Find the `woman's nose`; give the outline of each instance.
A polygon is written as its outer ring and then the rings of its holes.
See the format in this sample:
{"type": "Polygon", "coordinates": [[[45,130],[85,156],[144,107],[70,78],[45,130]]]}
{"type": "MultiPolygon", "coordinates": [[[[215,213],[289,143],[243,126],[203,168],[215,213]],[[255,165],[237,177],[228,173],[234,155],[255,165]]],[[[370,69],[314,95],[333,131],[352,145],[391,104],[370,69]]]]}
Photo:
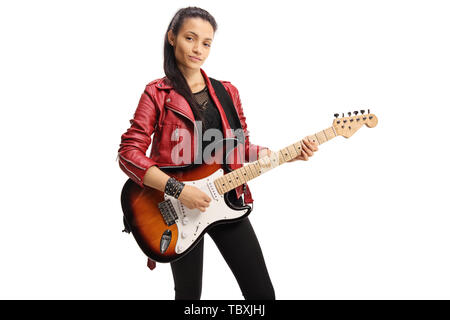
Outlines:
{"type": "Polygon", "coordinates": [[[199,53],[199,44],[196,42],[195,42],[193,47],[193,51],[196,53],[199,53]]]}

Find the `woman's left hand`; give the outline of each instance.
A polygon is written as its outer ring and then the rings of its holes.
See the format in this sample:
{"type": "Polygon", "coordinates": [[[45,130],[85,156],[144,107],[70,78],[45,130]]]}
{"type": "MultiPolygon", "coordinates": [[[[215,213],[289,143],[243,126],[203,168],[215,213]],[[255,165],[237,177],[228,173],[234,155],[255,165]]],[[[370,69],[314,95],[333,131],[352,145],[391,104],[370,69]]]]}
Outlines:
{"type": "Polygon", "coordinates": [[[306,161],[313,155],[315,151],[318,151],[318,144],[317,142],[313,142],[309,140],[305,137],[302,141],[302,150],[299,156],[296,157],[291,160],[290,160],[286,162],[291,162],[299,160],[303,160],[306,161]]]}
{"type": "MultiPolygon", "coordinates": [[[[310,141],[306,138],[305,137],[302,141],[302,150],[300,155],[286,162],[291,162],[299,160],[302,160],[306,161],[313,155],[315,151],[318,151],[318,144],[319,143],[310,141]]],[[[266,148],[260,151],[258,159],[259,159],[267,155],[270,156],[270,154],[274,151],[270,151],[272,150],[266,148]]]]}

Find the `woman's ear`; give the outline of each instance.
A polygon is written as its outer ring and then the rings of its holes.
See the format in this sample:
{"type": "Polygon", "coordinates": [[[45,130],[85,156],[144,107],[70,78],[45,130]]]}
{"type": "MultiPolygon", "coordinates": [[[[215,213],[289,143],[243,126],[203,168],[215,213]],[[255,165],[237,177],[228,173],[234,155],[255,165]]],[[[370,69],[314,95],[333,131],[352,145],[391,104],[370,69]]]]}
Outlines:
{"type": "Polygon", "coordinates": [[[167,34],[168,40],[168,41],[170,44],[170,45],[174,46],[174,36],[172,30],[169,30],[167,34]]]}

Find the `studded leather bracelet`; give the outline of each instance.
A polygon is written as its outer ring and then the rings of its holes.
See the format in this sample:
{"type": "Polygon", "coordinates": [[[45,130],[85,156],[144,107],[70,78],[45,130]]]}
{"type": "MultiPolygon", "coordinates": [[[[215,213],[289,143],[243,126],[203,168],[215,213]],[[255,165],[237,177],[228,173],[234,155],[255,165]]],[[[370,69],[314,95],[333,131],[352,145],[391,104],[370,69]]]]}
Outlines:
{"type": "Polygon", "coordinates": [[[177,199],[179,196],[185,184],[179,181],[172,177],[170,177],[166,183],[164,193],[168,195],[172,196],[177,199]]]}

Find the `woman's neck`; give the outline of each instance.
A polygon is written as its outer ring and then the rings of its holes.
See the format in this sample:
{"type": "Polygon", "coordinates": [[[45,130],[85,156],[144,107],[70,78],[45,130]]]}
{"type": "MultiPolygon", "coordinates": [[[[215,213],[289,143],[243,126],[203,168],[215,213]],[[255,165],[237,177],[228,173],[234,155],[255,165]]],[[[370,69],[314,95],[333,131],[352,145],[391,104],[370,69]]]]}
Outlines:
{"type": "Polygon", "coordinates": [[[181,71],[185,78],[192,92],[196,92],[199,91],[205,87],[206,83],[200,70],[200,68],[196,69],[184,68],[183,66],[179,67],[180,71],[181,71]]]}

